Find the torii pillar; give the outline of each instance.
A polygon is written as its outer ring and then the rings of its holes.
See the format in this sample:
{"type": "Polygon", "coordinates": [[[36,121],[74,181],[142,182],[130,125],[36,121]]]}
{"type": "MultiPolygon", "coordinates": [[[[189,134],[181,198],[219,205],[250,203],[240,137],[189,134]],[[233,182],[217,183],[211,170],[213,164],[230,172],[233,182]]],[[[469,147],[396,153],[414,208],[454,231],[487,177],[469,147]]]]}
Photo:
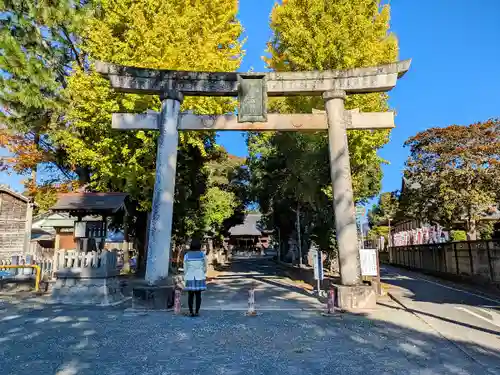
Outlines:
{"type": "Polygon", "coordinates": [[[339,252],[339,261],[341,280],[342,285],[350,286],[361,284],[361,274],[353,192],[345,117],[344,103],[346,96],[346,92],[342,90],[333,90],[323,93],[328,124],[330,167],[334,202],[333,203],[335,215],[336,234],[339,252]]]}
{"type": "Polygon", "coordinates": [[[149,225],[146,272],[145,281],[151,285],[167,279],[170,265],[170,249],[172,229],[176,171],[178,139],[178,133],[177,129],[180,107],[184,97],[180,92],[168,91],[160,95],[161,105],[161,110],[157,117],[159,134],[157,148],[155,181],[151,217],[149,225]]]}

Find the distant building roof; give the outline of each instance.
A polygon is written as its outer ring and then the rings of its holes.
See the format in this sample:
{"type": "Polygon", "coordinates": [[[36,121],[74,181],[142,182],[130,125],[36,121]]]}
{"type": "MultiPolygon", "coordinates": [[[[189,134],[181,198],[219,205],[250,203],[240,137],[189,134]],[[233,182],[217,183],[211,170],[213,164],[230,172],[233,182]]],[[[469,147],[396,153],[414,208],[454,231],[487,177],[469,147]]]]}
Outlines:
{"type": "Polygon", "coordinates": [[[421,188],[421,184],[417,182],[413,182],[407,178],[403,176],[402,181],[402,186],[401,190],[402,192],[406,189],[415,190],[417,190],[421,188]]]}
{"type": "Polygon", "coordinates": [[[124,193],[66,193],[58,195],[58,202],[50,209],[55,212],[61,211],[66,212],[86,213],[109,214],[115,213],[125,207],[125,199],[128,194],[124,193]]]}
{"type": "Polygon", "coordinates": [[[262,235],[262,228],[259,223],[262,216],[261,214],[247,214],[244,220],[243,224],[236,225],[229,229],[230,236],[258,236],[262,235]]]}
{"type": "Polygon", "coordinates": [[[54,234],[52,229],[52,231],[46,231],[39,228],[32,228],[31,233],[31,240],[39,241],[42,240],[53,240],[55,237],[55,232],[54,234]]]}
{"type": "Polygon", "coordinates": [[[30,201],[30,198],[25,196],[21,194],[16,192],[5,185],[0,185],[0,192],[4,192],[13,196],[27,203],[30,201]]]}

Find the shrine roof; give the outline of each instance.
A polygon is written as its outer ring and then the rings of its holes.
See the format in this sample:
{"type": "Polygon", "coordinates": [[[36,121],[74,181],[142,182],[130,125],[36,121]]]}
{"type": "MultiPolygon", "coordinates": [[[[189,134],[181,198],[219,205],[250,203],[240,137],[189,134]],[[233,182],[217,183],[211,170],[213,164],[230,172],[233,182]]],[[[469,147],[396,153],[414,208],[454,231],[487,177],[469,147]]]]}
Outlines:
{"type": "Polygon", "coordinates": [[[58,195],[58,200],[51,210],[55,212],[71,212],[89,214],[89,213],[104,214],[113,214],[125,207],[125,198],[129,195],[125,193],[117,193],[113,192],[109,193],[97,193],[79,192],[77,193],[66,193],[58,195]]]}
{"type": "Polygon", "coordinates": [[[232,236],[262,236],[262,229],[259,223],[262,216],[261,214],[247,214],[244,220],[243,224],[235,225],[229,229],[229,234],[232,236]]]}

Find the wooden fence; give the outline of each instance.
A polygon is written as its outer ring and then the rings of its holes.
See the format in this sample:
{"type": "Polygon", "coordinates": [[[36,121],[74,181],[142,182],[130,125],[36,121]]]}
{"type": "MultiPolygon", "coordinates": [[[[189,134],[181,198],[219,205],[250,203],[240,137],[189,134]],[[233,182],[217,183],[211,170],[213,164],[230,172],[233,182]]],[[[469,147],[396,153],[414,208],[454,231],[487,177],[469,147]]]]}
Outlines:
{"type": "Polygon", "coordinates": [[[403,266],[414,269],[439,273],[456,275],[469,277],[478,281],[500,283],[500,240],[468,241],[437,244],[415,245],[392,247],[389,250],[389,261],[391,264],[403,266]]]}

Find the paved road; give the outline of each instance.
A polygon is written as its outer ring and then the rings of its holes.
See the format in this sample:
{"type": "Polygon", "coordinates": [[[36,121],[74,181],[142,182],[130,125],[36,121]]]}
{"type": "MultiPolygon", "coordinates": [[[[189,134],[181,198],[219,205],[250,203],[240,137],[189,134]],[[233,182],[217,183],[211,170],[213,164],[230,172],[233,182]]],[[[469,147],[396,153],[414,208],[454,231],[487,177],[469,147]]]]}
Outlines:
{"type": "Polygon", "coordinates": [[[247,311],[249,291],[253,286],[255,290],[255,298],[256,308],[261,311],[288,310],[320,310],[325,307],[308,292],[293,285],[293,281],[287,278],[270,257],[259,258],[252,258],[240,257],[233,260],[230,267],[226,270],[208,286],[209,291],[203,295],[203,304],[202,309],[231,311],[247,311]]]}
{"type": "Polygon", "coordinates": [[[390,285],[389,291],[400,303],[445,338],[457,344],[460,348],[475,360],[500,373],[500,298],[485,295],[471,288],[417,273],[384,265],[381,269],[383,282],[390,285]],[[462,343],[469,343],[482,346],[484,350],[476,351],[468,351],[467,345],[463,347],[462,343]]]}
{"type": "Polygon", "coordinates": [[[318,306],[314,299],[290,287],[276,284],[289,283],[266,261],[258,262],[244,261],[234,263],[233,267],[205,292],[205,308],[200,318],[191,318],[164,312],[136,313],[124,308],[75,308],[60,306],[48,306],[36,300],[0,302],[0,371],[2,375],[19,374],[56,374],[60,375],[89,374],[201,374],[206,375],[219,374],[302,374],[402,374],[407,375],[450,374],[494,374],[498,352],[484,345],[460,339],[460,346],[441,336],[423,320],[401,308],[389,298],[381,300],[381,305],[377,310],[358,315],[343,314],[336,317],[324,317],[311,306],[318,306]],[[261,309],[258,317],[247,317],[238,307],[246,307],[245,290],[251,282],[257,282],[261,290],[255,294],[261,309]],[[488,367],[463,352],[463,347],[470,353],[481,352],[492,365],[488,367]]]}

